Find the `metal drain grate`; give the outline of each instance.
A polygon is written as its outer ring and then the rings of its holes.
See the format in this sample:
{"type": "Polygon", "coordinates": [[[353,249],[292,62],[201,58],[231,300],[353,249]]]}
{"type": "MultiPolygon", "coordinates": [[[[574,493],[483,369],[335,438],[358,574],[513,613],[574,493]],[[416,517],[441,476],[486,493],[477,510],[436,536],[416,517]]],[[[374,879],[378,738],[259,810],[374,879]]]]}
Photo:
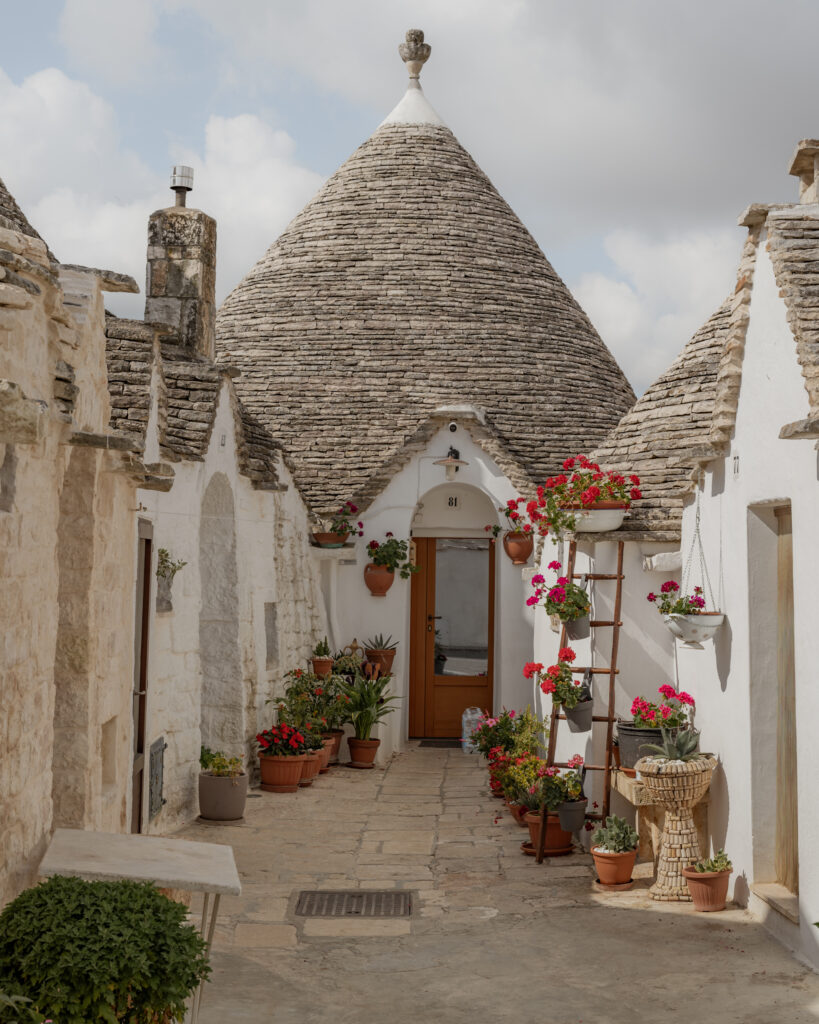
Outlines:
{"type": "Polygon", "coordinates": [[[405,891],[387,890],[342,890],[340,891],[304,891],[300,893],[295,913],[300,916],[311,917],[352,917],[389,918],[410,916],[412,911],[411,893],[405,891]]]}

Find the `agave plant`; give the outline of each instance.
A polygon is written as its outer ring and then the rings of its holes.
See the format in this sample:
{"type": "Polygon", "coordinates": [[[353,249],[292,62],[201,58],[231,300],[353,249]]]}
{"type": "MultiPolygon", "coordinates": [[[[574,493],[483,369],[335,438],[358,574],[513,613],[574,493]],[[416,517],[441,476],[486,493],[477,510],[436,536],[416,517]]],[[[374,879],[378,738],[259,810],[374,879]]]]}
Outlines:
{"type": "Polygon", "coordinates": [[[678,731],[676,735],[665,729],[661,729],[662,737],[662,744],[644,744],[641,750],[650,752],[647,756],[663,760],[688,762],[713,756],[699,751],[699,733],[691,728],[678,731]]]}
{"type": "Polygon", "coordinates": [[[382,651],[387,650],[394,650],[398,647],[398,642],[393,642],[391,635],[386,638],[380,633],[367,640],[365,645],[365,649],[382,651]]]}

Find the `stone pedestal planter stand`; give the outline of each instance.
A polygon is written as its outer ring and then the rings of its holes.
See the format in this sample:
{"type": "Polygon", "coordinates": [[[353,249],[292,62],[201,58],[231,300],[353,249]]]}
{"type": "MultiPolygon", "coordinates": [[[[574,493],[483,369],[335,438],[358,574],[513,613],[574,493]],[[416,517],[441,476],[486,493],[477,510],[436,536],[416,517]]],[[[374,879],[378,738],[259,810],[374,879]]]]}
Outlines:
{"type": "Polygon", "coordinates": [[[656,760],[645,758],[637,762],[636,767],[642,782],[655,802],[665,809],[665,820],[657,868],[657,879],[649,891],[652,898],[659,901],[690,901],[691,897],[686,880],[682,870],[700,857],[697,831],[693,818],[692,809],[708,791],[716,760],[710,756],[689,762],[656,760]]]}

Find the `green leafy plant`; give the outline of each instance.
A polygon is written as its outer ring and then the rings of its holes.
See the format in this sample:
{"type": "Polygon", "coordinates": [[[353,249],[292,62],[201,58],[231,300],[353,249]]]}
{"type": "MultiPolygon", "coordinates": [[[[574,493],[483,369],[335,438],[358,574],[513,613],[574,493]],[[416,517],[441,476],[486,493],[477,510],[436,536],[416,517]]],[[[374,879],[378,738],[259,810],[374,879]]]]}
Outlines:
{"type": "Polygon", "coordinates": [[[326,637],[321,641],[319,641],[313,649],[312,656],[316,658],[326,658],[331,657],[331,654],[327,638],[326,637]]]}
{"type": "Polygon", "coordinates": [[[379,669],[368,665],[363,674],[358,672],[351,683],[345,682],[341,684],[342,693],[349,699],[347,705],[347,719],[354,727],[356,739],[370,740],[372,728],[395,709],[392,704],[401,698],[386,692],[391,680],[391,675],[381,675],[379,669]]]}
{"type": "Polygon", "coordinates": [[[176,574],[189,563],[183,560],[172,561],[169,551],[164,548],[159,548],[157,554],[157,563],[156,576],[171,582],[176,574]]]}
{"type": "Polygon", "coordinates": [[[236,779],[244,773],[241,756],[229,757],[222,753],[213,751],[202,745],[200,753],[200,766],[203,772],[214,776],[225,777],[236,779]]]}
{"type": "Polygon", "coordinates": [[[0,987],[6,994],[6,1004],[0,1004],[0,1022],[20,1020],[20,1006],[7,1005],[16,996],[26,996],[41,1020],[47,1015],[60,1024],[87,1024],[98,1021],[155,1024],[183,1020],[186,999],[210,972],[204,940],[187,920],[187,908],[161,894],[152,884],[129,881],[94,881],[56,876],[18,895],[0,914],[0,987]]]}
{"type": "Polygon", "coordinates": [[[340,534],[347,534],[351,533],[355,536],[363,536],[363,522],[354,522],[354,517],[359,510],[353,502],[347,501],[334,513],[321,521],[323,526],[331,533],[340,534]]]}
{"type": "Polygon", "coordinates": [[[383,651],[390,650],[394,650],[398,647],[398,642],[393,642],[391,635],[386,638],[380,633],[366,641],[365,649],[383,651]]]}
{"type": "MultiPolygon", "coordinates": [[[[590,598],[584,588],[572,582],[565,576],[558,576],[555,585],[548,585],[545,578],[540,572],[532,577],[531,584],[535,592],[525,601],[528,606],[542,605],[548,615],[557,615],[561,621],[574,621],[588,615],[590,611],[590,598]]],[[[553,559],[547,567],[559,573],[562,564],[553,559]]]]}
{"type": "MultiPolygon", "coordinates": [[[[34,1009],[31,999],[21,996],[15,996],[9,997],[0,991],[0,1019],[8,1024],[43,1024],[43,1015],[34,1009]]],[[[54,1024],[49,1018],[45,1024],[54,1024]]]]}
{"type": "Polygon", "coordinates": [[[665,729],[661,729],[662,739],[662,744],[644,744],[641,750],[649,752],[646,756],[652,760],[680,761],[686,762],[708,758],[711,754],[699,752],[699,732],[692,729],[683,729],[674,734],[665,729]]]}
{"type": "Polygon", "coordinates": [[[380,543],[372,539],[367,546],[367,551],[372,563],[388,569],[393,572],[397,570],[402,579],[407,579],[414,573],[418,571],[418,567],[411,563],[409,552],[409,542],[405,540],[398,540],[391,533],[387,533],[385,541],[380,543]]]}
{"type": "Polygon", "coordinates": [[[703,613],[706,605],[702,587],[695,587],[693,595],[680,595],[680,585],[675,581],[671,580],[662,584],[659,595],[652,592],[647,595],[647,600],[651,603],[658,603],[658,612],[663,615],[677,614],[682,615],[695,615],[703,613]]]}
{"type": "Polygon", "coordinates": [[[691,865],[698,873],[719,872],[732,870],[732,863],[728,857],[724,850],[720,849],[712,858],[706,859],[702,859],[691,865]]]}
{"type": "Polygon", "coordinates": [[[637,848],[638,840],[638,833],[622,818],[615,816],[610,816],[605,819],[605,824],[594,831],[592,838],[593,846],[611,853],[620,853],[629,852],[637,848]]]}

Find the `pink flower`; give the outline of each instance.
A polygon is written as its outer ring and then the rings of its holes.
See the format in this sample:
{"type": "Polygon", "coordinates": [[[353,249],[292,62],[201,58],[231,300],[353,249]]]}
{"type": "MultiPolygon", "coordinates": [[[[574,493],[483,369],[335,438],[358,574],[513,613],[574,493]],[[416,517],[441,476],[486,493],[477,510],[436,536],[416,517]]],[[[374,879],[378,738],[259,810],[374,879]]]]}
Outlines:
{"type": "Polygon", "coordinates": [[[526,605],[530,607],[537,605],[538,601],[538,595],[533,595],[526,599],[526,605]]]}
{"type": "Polygon", "coordinates": [[[669,684],[665,684],[659,687],[658,692],[663,696],[669,699],[676,698],[676,692],[673,686],[669,684]]]}
{"type": "Polygon", "coordinates": [[[650,602],[656,602],[657,598],[657,595],[652,592],[647,595],[647,600],[650,602]]]}
{"type": "Polygon", "coordinates": [[[544,576],[540,574],[535,574],[532,578],[531,582],[534,587],[545,582],[544,576]]]}
{"type": "Polygon", "coordinates": [[[693,697],[686,692],[682,691],[677,695],[677,699],[683,704],[693,707],[695,706],[695,701],[693,697]]]}
{"type": "Polygon", "coordinates": [[[568,766],[573,769],[581,768],[584,763],[584,760],[582,756],[577,754],[568,760],[568,766]]]}
{"type": "Polygon", "coordinates": [[[548,567],[550,570],[559,571],[561,567],[561,563],[558,561],[553,561],[548,564],[548,567]]]}
{"type": "Polygon", "coordinates": [[[665,704],[660,707],[661,716],[665,721],[671,713],[672,709],[671,709],[670,705],[665,704]]]}
{"type": "Polygon", "coordinates": [[[568,578],[564,576],[565,577],[559,577],[557,580],[557,585],[562,586],[566,586],[568,582],[568,578]]]}
{"type": "Polygon", "coordinates": [[[516,713],[514,710],[510,710],[508,713],[510,719],[514,719],[516,713]]]}
{"type": "Polygon", "coordinates": [[[672,580],[673,581],[667,581],[660,586],[661,593],[666,594],[666,593],[675,592],[679,590],[679,584],[672,580]]]}

